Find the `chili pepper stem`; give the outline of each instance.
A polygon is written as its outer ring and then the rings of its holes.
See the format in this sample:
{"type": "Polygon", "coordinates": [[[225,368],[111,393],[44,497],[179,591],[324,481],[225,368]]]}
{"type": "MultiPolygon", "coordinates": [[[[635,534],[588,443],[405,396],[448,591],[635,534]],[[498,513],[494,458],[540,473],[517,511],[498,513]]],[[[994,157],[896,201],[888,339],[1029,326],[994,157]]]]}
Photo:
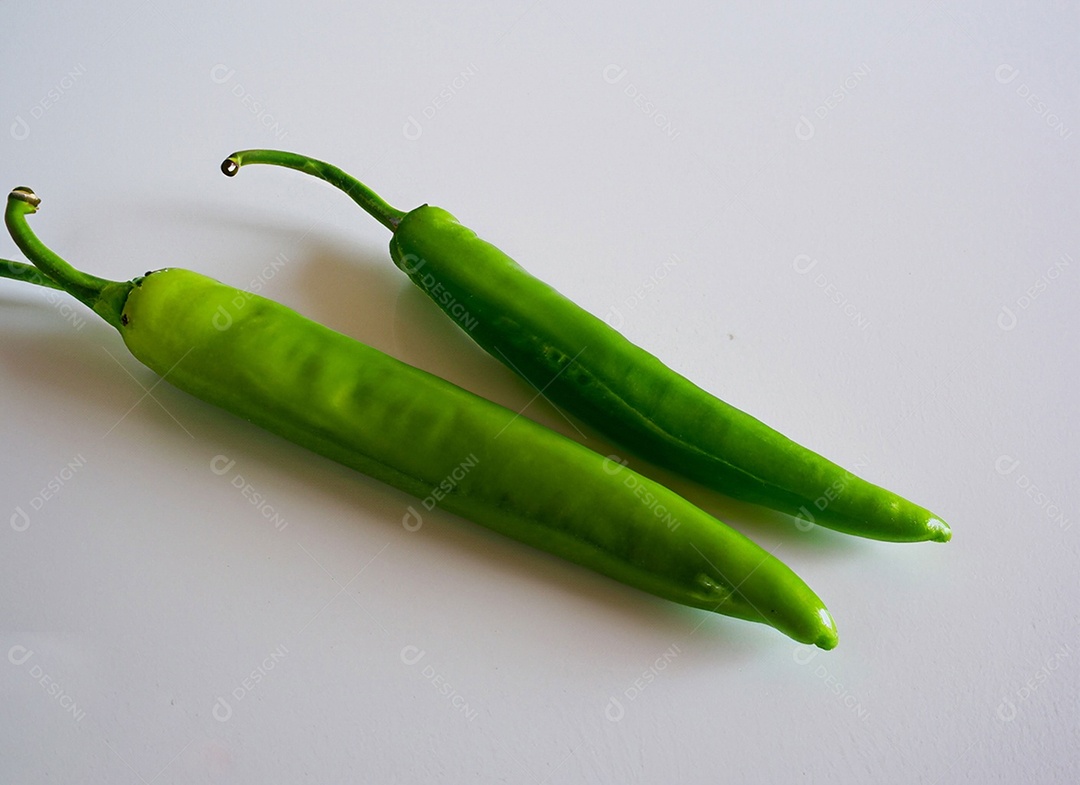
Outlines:
{"type": "Polygon", "coordinates": [[[31,265],[11,260],[0,259],[0,278],[22,281],[44,287],[63,291],[63,287],[48,277],[35,267],[31,265]]]}
{"type": "Polygon", "coordinates": [[[407,213],[391,206],[364,184],[344,171],[328,163],[291,152],[266,149],[254,149],[235,152],[224,160],[221,166],[222,172],[229,177],[235,176],[241,167],[248,164],[269,164],[294,169],[319,178],[343,191],[368,213],[393,232],[407,213]]]}
{"type": "Polygon", "coordinates": [[[112,281],[81,272],[70,265],[38,239],[26,222],[26,216],[37,212],[41,200],[31,189],[19,186],[9,194],[5,213],[5,222],[10,234],[20,249],[34,265],[40,278],[33,275],[31,267],[13,262],[6,263],[7,271],[0,270],[0,275],[64,290],[88,306],[112,326],[119,329],[122,323],[122,312],[133,283],[112,281]]]}

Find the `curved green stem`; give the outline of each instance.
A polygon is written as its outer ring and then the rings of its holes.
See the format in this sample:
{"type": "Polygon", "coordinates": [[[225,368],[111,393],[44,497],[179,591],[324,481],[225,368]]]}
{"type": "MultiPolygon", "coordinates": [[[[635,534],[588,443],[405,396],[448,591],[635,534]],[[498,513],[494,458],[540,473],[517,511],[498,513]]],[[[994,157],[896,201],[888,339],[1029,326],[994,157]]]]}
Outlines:
{"type": "MultiPolygon", "coordinates": [[[[8,195],[5,222],[11,236],[20,249],[47,280],[52,281],[56,288],[63,289],[91,308],[110,324],[118,329],[122,326],[122,312],[128,294],[133,286],[132,282],[115,282],[78,271],[41,242],[26,223],[26,216],[36,212],[41,200],[30,188],[18,187],[8,195]]],[[[23,280],[30,280],[28,273],[5,276],[19,277],[23,280]]]]}
{"type": "Polygon", "coordinates": [[[48,277],[35,267],[24,263],[4,259],[0,259],[0,278],[22,281],[53,289],[63,290],[64,288],[48,277]]]}
{"type": "Polygon", "coordinates": [[[276,150],[256,149],[235,152],[224,160],[221,167],[224,174],[233,177],[242,166],[249,164],[269,164],[294,169],[314,176],[327,182],[343,191],[368,213],[393,232],[407,213],[391,206],[364,184],[342,170],[328,163],[294,153],[276,150]]]}

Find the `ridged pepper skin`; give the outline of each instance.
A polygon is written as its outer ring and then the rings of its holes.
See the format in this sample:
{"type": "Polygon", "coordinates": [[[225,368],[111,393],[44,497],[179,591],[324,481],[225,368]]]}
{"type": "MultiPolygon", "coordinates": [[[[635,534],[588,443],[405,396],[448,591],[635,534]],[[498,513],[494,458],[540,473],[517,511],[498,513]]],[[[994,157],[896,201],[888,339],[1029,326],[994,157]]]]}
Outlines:
{"type": "Polygon", "coordinates": [[[479,238],[446,210],[425,205],[406,214],[397,222],[389,249],[396,265],[484,349],[544,392],[546,397],[634,453],[732,497],[768,507],[839,531],[874,539],[902,542],[951,539],[951,530],[939,516],[848,471],[708,393],[534,276],[497,248],[479,238]]]}
{"type": "Polygon", "coordinates": [[[280,304],[183,269],[165,269],[135,280],[124,304],[119,330],[130,353],[173,385],[309,449],[423,499],[442,488],[439,506],[503,534],[674,602],[770,625],[800,642],[831,648],[837,643],[836,627],[822,602],[798,576],[769,553],[665,487],[526,418],[310,320],[280,304]]]}

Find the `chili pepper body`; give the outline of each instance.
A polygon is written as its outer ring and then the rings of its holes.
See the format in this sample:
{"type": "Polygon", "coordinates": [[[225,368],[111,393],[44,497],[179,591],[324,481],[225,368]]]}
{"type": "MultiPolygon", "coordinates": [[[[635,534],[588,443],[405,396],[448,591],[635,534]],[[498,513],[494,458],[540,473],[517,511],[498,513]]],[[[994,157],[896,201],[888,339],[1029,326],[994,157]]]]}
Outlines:
{"type": "Polygon", "coordinates": [[[479,345],[545,393],[546,397],[626,448],[658,464],[740,500],[762,505],[851,534],[890,541],[948,540],[949,530],[937,515],[859,477],[784,436],[748,414],[716,398],[529,273],[499,249],[481,239],[443,209],[423,205],[402,217],[389,246],[394,263],[479,345]]]}
{"type": "Polygon", "coordinates": [[[713,396],[532,275],[502,251],[478,237],[444,209],[425,205],[406,213],[390,208],[366,187],[331,165],[291,153],[258,150],[233,153],[222,167],[231,176],[245,163],[269,163],[297,169],[335,184],[394,232],[389,248],[395,264],[480,346],[543,392],[546,397],[634,453],[732,497],[778,510],[803,520],[862,537],[901,542],[951,539],[951,529],[940,517],[898,495],[865,480],[790,439],[750,415],[713,396]]]}
{"type": "Polygon", "coordinates": [[[250,295],[190,271],[170,269],[143,277],[128,296],[121,335],[132,354],[175,386],[314,451],[422,499],[428,497],[466,460],[473,465],[442,498],[440,506],[499,532],[662,597],[741,618],[775,624],[798,641],[833,645],[832,632],[819,615],[824,607],[795,574],[768,553],[664,487],[506,409],[312,321],[273,301],[250,295]]]}
{"type": "MultiPolygon", "coordinates": [[[[770,625],[799,641],[831,649],[838,642],[834,623],[820,599],[796,574],[769,553],[666,488],[526,418],[310,320],[282,305],[187,270],[168,268],[122,284],[100,282],[119,310],[100,309],[136,358],[178,388],[255,423],[287,439],[422,499],[442,487],[440,506],[515,539],[674,602],[770,625]],[[455,472],[468,459],[468,472],[455,472]]],[[[50,279],[64,286],[66,272],[30,243],[18,210],[9,197],[7,219],[17,242],[50,279]]],[[[82,292],[86,302],[94,305],[93,293],[82,292]]],[[[29,280],[22,270],[9,276],[29,280]]]]}

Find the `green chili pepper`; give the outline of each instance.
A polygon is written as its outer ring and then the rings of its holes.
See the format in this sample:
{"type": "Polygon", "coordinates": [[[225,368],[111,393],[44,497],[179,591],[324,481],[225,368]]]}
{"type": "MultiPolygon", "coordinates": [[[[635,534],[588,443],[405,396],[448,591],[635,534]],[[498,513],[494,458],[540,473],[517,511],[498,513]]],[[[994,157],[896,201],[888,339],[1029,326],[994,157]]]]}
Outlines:
{"type": "MultiPolygon", "coordinates": [[[[65,288],[118,330],[132,355],[175,386],[314,451],[425,500],[424,509],[437,505],[510,537],[675,602],[773,626],[798,641],[832,649],[838,641],[834,622],[818,596],[781,561],[663,486],[524,417],[316,323],[279,304],[187,270],[168,268],[125,282],[111,282],[77,271],[40,242],[25,221],[40,201],[29,189],[19,188],[9,196],[4,220],[17,244],[40,272],[11,261],[0,266],[0,276],[65,288]]],[[[421,515],[412,507],[404,522],[415,528],[421,515]]]]}
{"type": "Polygon", "coordinates": [[[847,533],[885,541],[949,541],[952,530],[938,515],[859,477],[706,392],[529,273],[500,250],[479,238],[445,210],[425,205],[406,213],[388,206],[367,187],[331,164],[274,149],[234,152],[221,166],[232,177],[243,164],[262,163],[297,169],[336,185],[394,233],[389,247],[394,262],[487,352],[516,372],[551,400],[626,448],[658,464],[730,496],[847,533]]]}

